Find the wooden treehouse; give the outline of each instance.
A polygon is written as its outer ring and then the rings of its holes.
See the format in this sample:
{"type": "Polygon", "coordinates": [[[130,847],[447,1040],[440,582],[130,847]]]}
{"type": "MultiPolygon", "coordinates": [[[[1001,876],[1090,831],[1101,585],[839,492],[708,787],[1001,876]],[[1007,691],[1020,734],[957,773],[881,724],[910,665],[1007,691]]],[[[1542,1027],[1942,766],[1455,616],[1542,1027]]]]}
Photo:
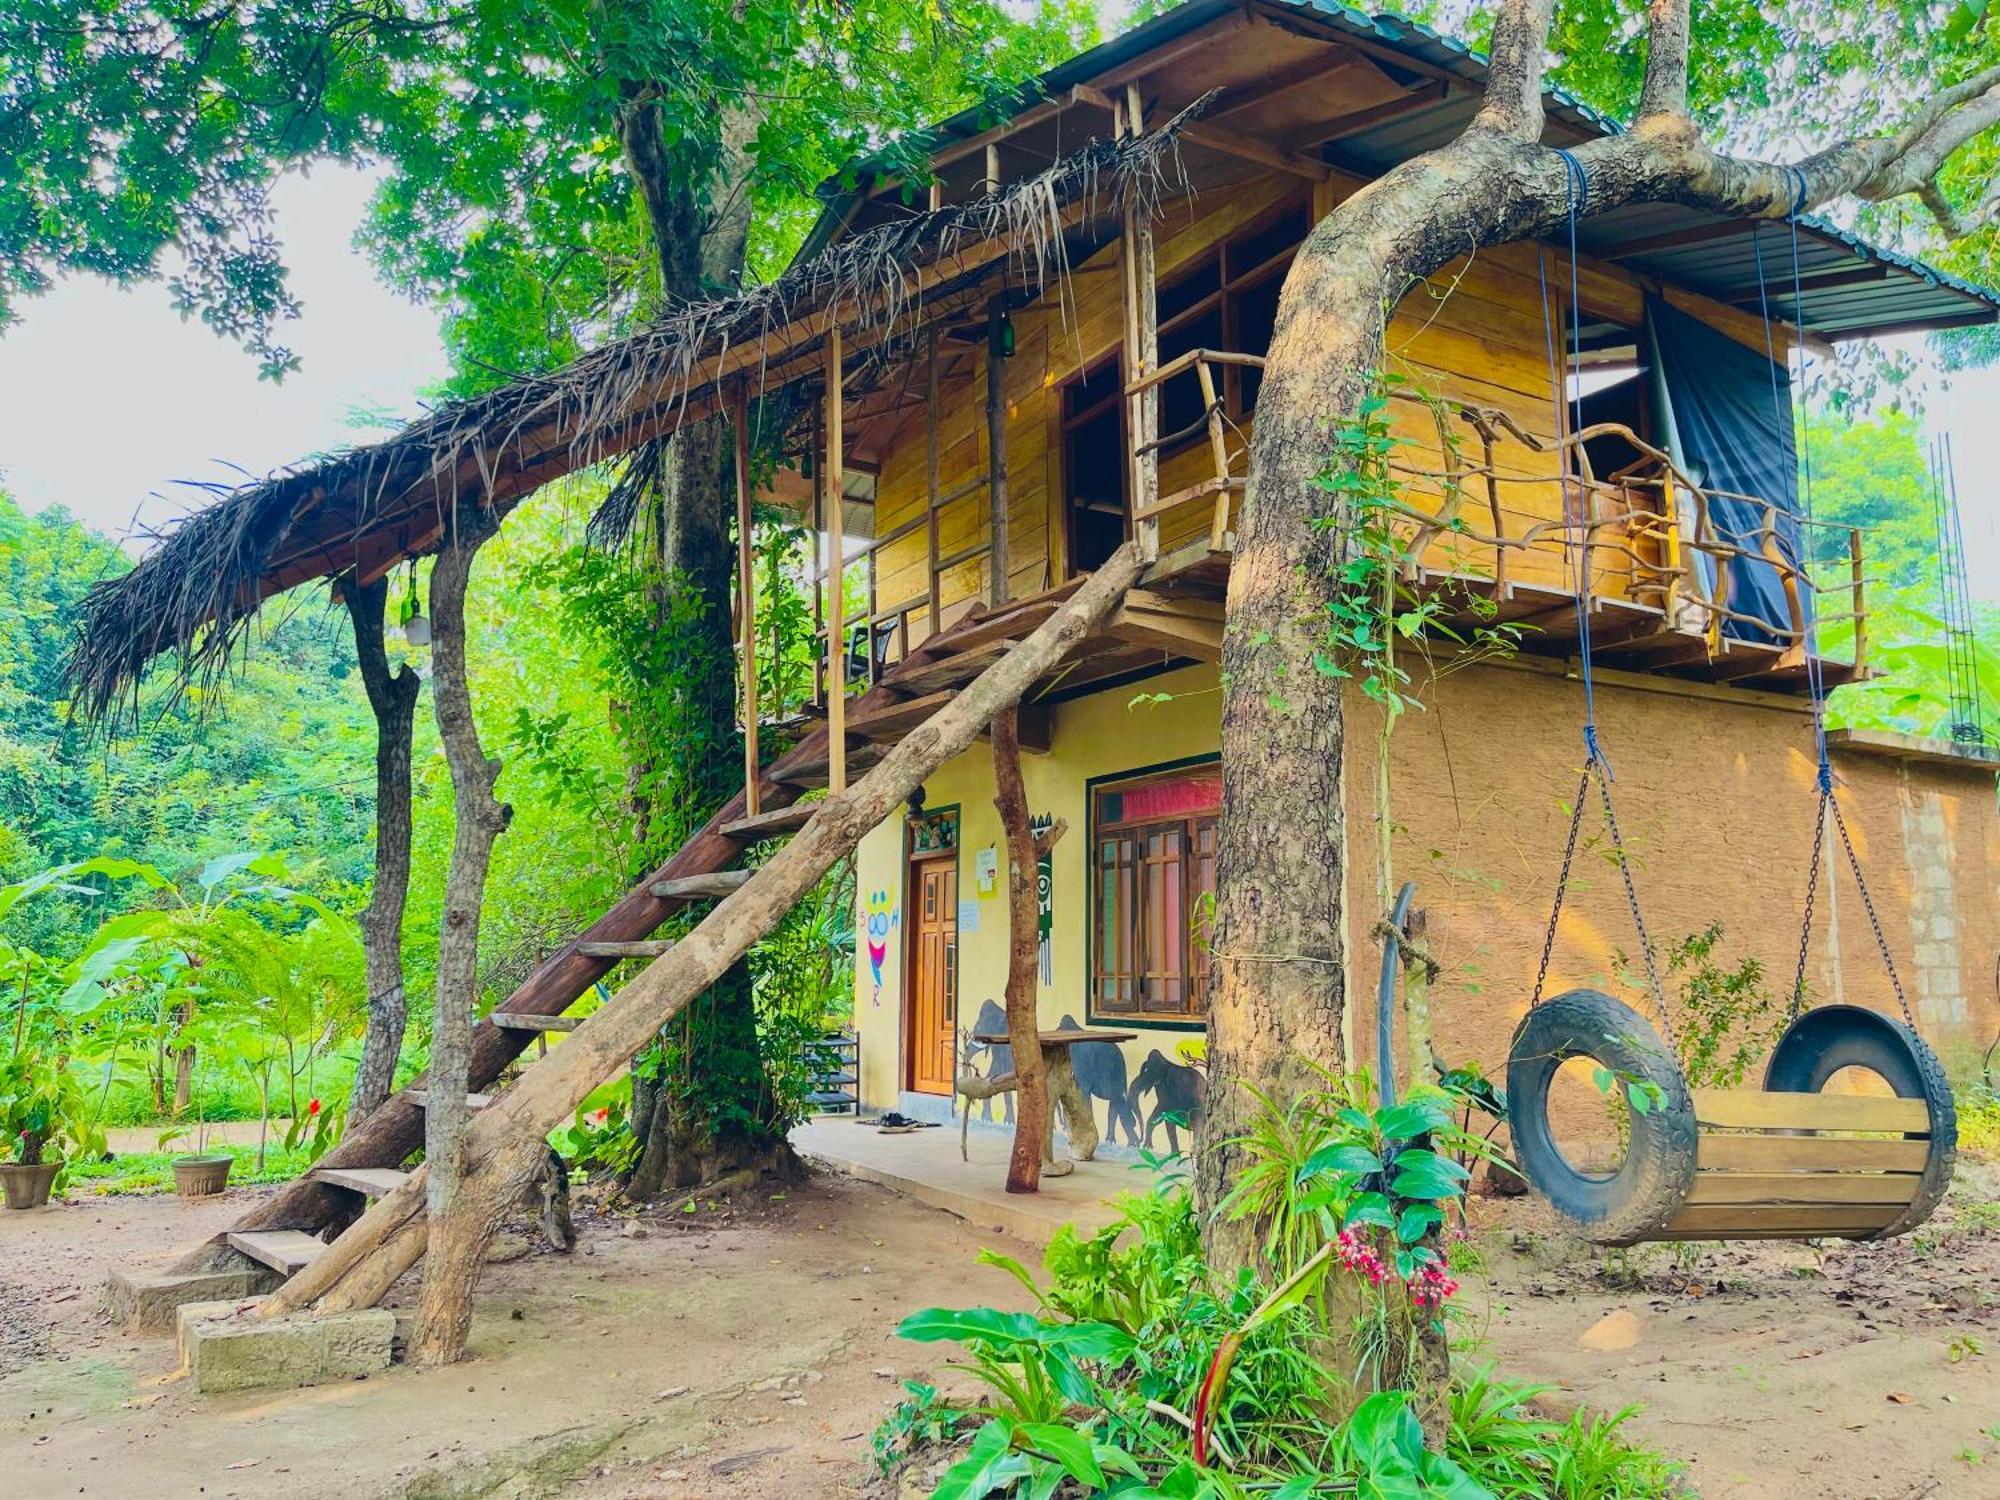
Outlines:
{"type": "MultiPolygon", "coordinates": [[[[441,411],[387,442],[249,487],[199,515],[95,601],[78,673],[81,699],[107,709],[161,651],[195,672],[220,660],[265,597],[324,578],[374,578],[438,545],[455,504],[506,509],[543,484],[719,413],[787,455],[772,495],[738,494],[745,786],[701,832],[497,1004],[475,1032],[472,1086],[486,1091],[534,1038],[575,1028],[478,1112],[475,1150],[546,1129],[628,1059],[836,857],[859,857],[856,996],[861,1103],[947,1117],[958,1068],[980,1065],[1005,964],[1004,864],[983,729],[996,711],[1020,704],[1032,808],[1070,826],[1048,859],[1041,1006],[1045,1026],[1117,1025],[1133,1040],[1075,1047],[1074,1071],[1113,1145],[1136,1146],[1200,1112],[1201,1077],[1178,1047],[1203,1022],[1220,797],[1218,661],[1257,400],[1285,273],[1314,222],[1380,172],[1457,134],[1480,103],[1482,60],[1420,27],[1305,2],[1197,0],[1051,71],[1001,120],[968,114],[932,131],[928,183],[862,170],[779,283],[676,314],[561,371],[441,411]],[[817,644],[809,733],[775,758],[760,743],[749,507],[774,498],[809,527],[817,644]],[[600,979],[648,966],[580,1025],[565,1014],[600,979]],[[714,909],[675,946],[652,934],[691,902],[714,909]],[[749,873],[743,855],[781,838],[789,847],[749,873]]],[[[1447,967],[1430,997],[1430,1036],[1451,1057],[1499,1057],[1532,967],[1565,794],[1580,754],[1572,657],[1587,625],[1625,806],[1647,809],[1646,875],[1670,932],[1721,920],[1759,952],[1795,921],[1796,882],[1757,850],[1800,846],[1811,819],[1808,670],[1836,683],[1868,674],[1869,550],[1863,532],[1811,523],[1792,476],[1793,370],[1841,339],[1993,321],[1995,297],[1813,222],[1799,228],[1800,282],[1759,294],[1786,227],[1654,204],[1583,219],[1577,246],[1516,243],[1454,265],[1407,293],[1386,329],[1395,563],[1406,597],[1434,606],[1423,714],[1379,741],[1358,693],[1348,733],[1350,830],[1375,827],[1371,787],[1386,752],[1397,798],[1388,848],[1424,885],[1430,934],[1447,967]],[[1449,639],[1507,625],[1515,652],[1458,664],[1449,639]]],[[[1919,1015],[1944,1047],[1979,1033],[1958,975],[1993,964],[1993,914],[1956,898],[2000,878],[1990,765],[1977,755],[1849,733],[1836,749],[1878,857],[1907,871],[1895,937],[1917,938],[1919,1015]]],[[[403,1163],[422,1142],[422,1092],[406,1089],[298,1182],[182,1264],[208,1274],[254,1259],[294,1278],[290,1306],[365,1306],[389,1284],[339,1244],[392,1245],[422,1207],[403,1163]]],[[[1557,962],[1581,975],[1610,966],[1617,935],[1607,883],[1573,897],[1557,962]]],[[[1616,127],[1558,97],[1546,133],[1560,146],[1616,127]]],[[[1354,836],[1350,883],[1364,894],[1380,874],[1374,836],[1354,836]]],[[[1815,980],[1838,987],[1852,922],[1815,954],[1815,980]]]]}

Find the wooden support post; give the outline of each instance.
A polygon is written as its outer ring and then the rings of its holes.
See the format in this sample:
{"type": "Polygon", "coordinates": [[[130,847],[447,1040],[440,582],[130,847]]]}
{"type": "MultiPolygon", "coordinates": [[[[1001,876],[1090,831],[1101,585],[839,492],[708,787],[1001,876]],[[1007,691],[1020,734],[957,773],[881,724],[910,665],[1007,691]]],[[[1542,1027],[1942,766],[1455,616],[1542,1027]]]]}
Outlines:
{"type": "Polygon", "coordinates": [[[760,811],[759,711],[756,648],[756,597],[750,462],[749,407],[746,390],[738,396],[734,411],[736,504],[738,536],[738,591],[740,624],[745,783],[744,799],[746,816],[755,817],[760,811]]]}
{"type": "MultiPolygon", "coordinates": [[[[1150,373],[1158,367],[1156,272],[1152,223],[1135,202],[1127,201],[1120,256],[1125,275],[1124,343],[1127,385],[1150,373]]],[[[1131,479],[1132,514],[1143,518],[1135,522],[1134,531],[1143,561],[1155,561],[1159,553],[1159,521],[1147,512],[1159,498],[1158,452],[1153,445],[1158,437],[1159,391],[1151,386],[1128,398],[1128,434],[1133,447],[1131,479]]],[[[1124,134],[1135,137],[1144,130],[1144,104],[1136,82],[1126,87],[1122,125],[1124,134]]]]}
{"type": "Polygon", "coordinates": [[[844,556],[843,355],[841,331],[837,322],[829,330],[826,357],[825,423],[826,427],[825,487],[829,514],[828,667],[829,792],[836,797],[846,789],[845,701],[844,556]]]}
{"type": "Polygon", "coordinates": [[[1862,531],[1858,528],[1850,528],[1849,545],[1851,607],[1854,618],[1853,666],[1857,678],[1863,673],[1866,665],[1868,640],[1862,531]]]}
{"type": "Polygon", "coordinates": [[[808,582],[812,598],[812,694],[815,705],[824,705],[825,664],[826,654],[822,648],[824,617],[823,583],[824,575],[824,441],[824,402],[814,412],[811,452],[816,469],[812,490],[808,582]]]}
{"type": "Polygon", "coordinates": [[[997,607],[1010,598],[1008,510],[1008,480],[1004,359],[999,347],[1005,307],[1003,296],[994,296],[988,303],[986,371],[986,414],[988,437],[989,549],[989,603],[997,607]]]}
{"type": "Polygon", "coordinates": [[[926,463],[929,633],[935,636],[941,629],[941,595],[939,569],[940,544],[938,511],[940,486],[941,440],[939,429],[939,383],[937,359],[937,328],[933,322],[926,330],[926,463]]]}
{"type": "MultiPolygon", "coordinates": [[[[1004,996],[1007,1024],[1019,1093],[1006,1190],[1011,1193],[1038,1192],[1043,1159],[1051,1150],[1048,1077],[1038,1038],[1037,995],[1037,863],[1044,848],[1033,834],[1020,757],[1018,709],[1010,706],[993,718],[990,734],[998,809],[1008,853],[1009,958],[1004,996]]],[[[1052,828],[1047,844],[1053,846],[1055,832],[1052,828]]]]}

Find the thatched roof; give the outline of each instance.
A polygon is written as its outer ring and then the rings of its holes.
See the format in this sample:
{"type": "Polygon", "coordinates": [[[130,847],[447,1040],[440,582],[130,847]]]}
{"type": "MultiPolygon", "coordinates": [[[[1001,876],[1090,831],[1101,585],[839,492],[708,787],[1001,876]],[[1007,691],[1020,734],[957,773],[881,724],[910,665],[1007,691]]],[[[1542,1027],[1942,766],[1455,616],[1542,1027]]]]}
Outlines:
{"type": "Polygon", "coordinates": [[[1066,235],[1139,202],[1150,212],[1164,182],[1180,175],[1175,141],[1192,108],[1156,130],[1121,141],[1100,140],[991,195],[870,228],[796,263],[775,281],[729,297],[685,306],[559,370],[442,407],[388,440],[311,462],[240,487],[176,524],[137,568],[92,590],[68,672],[75,711],[89,720],[106,720],[134,702],[138,682],[156,657],[171,653],[180,683],[204,682],[224,673],[265,599],[305,582],[353,575],[367,581],[437,546],[454,506],[471,503],[506,510],[544,483],[624,453],[736,401],[817,377],[825,334],[836,320],[858,359],[895,359],[917,326],[1004,266],[1018,279],[1040,287],[1067,272],[1066,235]]]}

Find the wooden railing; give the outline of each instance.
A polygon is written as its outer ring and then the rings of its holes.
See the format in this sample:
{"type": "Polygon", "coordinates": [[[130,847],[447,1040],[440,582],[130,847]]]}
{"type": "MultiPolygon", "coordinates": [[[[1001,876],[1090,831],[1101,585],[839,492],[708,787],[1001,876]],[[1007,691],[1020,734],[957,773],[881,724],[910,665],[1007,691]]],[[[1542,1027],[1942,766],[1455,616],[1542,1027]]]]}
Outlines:
{"type": "Polygon", "coordinates": [[[1192,504],[1210,500],[1212,507],[1209,535],[1210,550],[1221,552],[1230,544],[1231,496],[1244,489],[1244,475],[1231,471],[1247,461],[1247,442],[1230,448],[1231,423],[1216,378],[1216,367],[1233,367],[1262,370],[1265,360],[1259,356],[1196,348],[1181,355],[1127,384],[1128,398],[1152,390],[1192,369],[1197,377],[1203,405],[1202,415],[1184,428],[1138,445],[1136,452],[1141,456],[1176,447],[1205,430],[1214,472],[1198,482],[1133,508],[1134,522],[1148,522],[1192,504]]]}

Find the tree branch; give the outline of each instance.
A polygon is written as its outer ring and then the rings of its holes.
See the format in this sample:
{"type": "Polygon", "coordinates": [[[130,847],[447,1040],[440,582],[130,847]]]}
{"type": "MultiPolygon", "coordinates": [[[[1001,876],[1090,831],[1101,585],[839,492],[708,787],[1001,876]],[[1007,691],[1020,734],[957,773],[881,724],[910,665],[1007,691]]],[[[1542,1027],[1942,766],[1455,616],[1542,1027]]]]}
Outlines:
{"type": "Polygon", "coordinates": [[[1686,118],[1688,109],[1688,73],[1691,25],[1689,0],[1650,0],[1648,56],[1638,115],[1643,119],[1660,116],[1686,118]]]}
{"type": "Polygon", "coordinates": [[[1543,83],[1548,39],[1553,13],[1553,0],[1501,0],[1495,19],[1485,97],[1470,129],[1475,132],[1485,131],[1526,142],[1539,140],[1544,122],[1543,83]]]}

